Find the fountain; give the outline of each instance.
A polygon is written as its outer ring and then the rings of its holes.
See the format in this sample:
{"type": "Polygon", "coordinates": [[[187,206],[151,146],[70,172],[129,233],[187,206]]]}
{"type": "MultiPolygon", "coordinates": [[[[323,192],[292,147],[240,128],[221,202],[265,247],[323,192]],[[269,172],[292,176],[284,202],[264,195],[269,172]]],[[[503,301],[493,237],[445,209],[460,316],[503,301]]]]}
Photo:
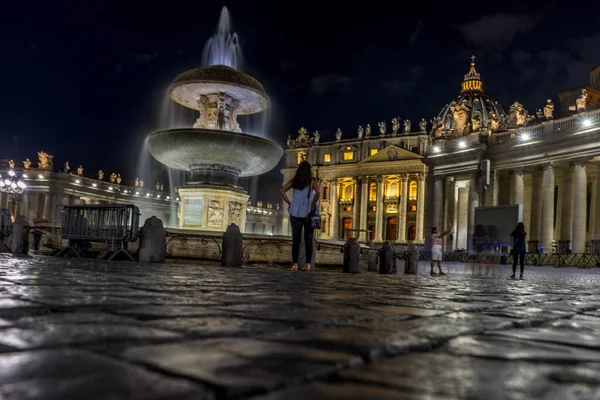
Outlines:
{"type": "Polygon", "coordinates": [[[199,112],[199,117],[191,128],[166,129],[151,133],[147,138],[148,150],[154,158],[168,167],[191,172],[191,179],[179,189],[180,204],[178,214],[180,228],[224,231],[230,223],[238,224],[243,233],[246,220],[246,206],[248,195],[238,182],[240,177],[250,177],[266,173],[275,167],[283,154],[282,148],[272,141],[243,132],[237,120],[238,116],[258,113],[269,107],[269,99],[261,83],[252,77],[237,70],[241,64],[241,54],[236,34],[230,32],[228,11],[224,6],[220,19],[217,32],[206,44],[203,59],[206,64],[199,68],[184,72],[175,78],[168,90],[171,99],[183,106],[199,112]]]}

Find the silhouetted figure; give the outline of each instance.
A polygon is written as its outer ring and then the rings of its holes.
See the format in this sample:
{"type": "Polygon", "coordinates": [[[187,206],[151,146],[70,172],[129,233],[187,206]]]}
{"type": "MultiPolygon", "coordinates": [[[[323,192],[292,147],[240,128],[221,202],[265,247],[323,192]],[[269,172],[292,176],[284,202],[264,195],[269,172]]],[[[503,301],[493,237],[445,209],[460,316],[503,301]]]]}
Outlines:
{"type": "Polygon", "coordinates": [[[510,278],[515,278],[517,262],[518,260],[520,263],[520,279],[523,279],[524,266],[524,262],[526,250],[525,240],[526,234],[524,224],[520,222],[516,227],[511,234],[513,241],[513,273],[510,278]]]}

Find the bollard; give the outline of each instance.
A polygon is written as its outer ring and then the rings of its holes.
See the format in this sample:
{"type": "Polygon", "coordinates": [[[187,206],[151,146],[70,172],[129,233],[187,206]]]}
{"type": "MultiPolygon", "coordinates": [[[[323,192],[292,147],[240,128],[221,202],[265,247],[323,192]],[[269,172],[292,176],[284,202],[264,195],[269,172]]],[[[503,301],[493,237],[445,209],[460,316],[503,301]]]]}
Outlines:
{"type": "Polygon", "coordinates": [[[407,255],[405,261],[405,274],[418,274],[418,270],[419,254],[417,247],[411,244],[408,249],[407,255]]]}
{"type": "Polygon", "coordinates": [[[360,273],[360,252],[361,254],[360,245],[356,238],[349,238],[344,246],[344,254],[343,273],[360,273]]]}
{"type": "Polygon", "coordinates": [[[227,228],[222,239],[222,253],[221,266],[228,267],[241,267],[243,262],[243,258],[242,254],[243,250],[243,236],[239,228],[236,224],[232,223],[227,228]]]}
{"type": "Polygon", "coordinates": [[[367,270],[371,272],[378,272],[379,270],[379,262],[380,254],[379,250],[375,251],[369,251],[367,254],[368,259],[368,263],[367,270]]]}
{"type": "Polygon", "coordinates": [[[391,274],[395,273],[395,251],[390,242],[386,241],[383,245],[380,251],[379,264],[379,274],[391,274]]]}
{"type": "Polygon", "coordinates": [[[21,215],[17,217],[15,222],[13,226],[12,235],[11,252],[14,254],[28,254],[29,241],[28,237],[28,233],[27,220],[25,216],[21,215]]]}
{"type": "Polygon", "coordinates": [[[147,218],[140,232],[139,262],[148,263],[164,263],[166,259],[166,231],[161,220],[154,216],[147,218]]]}

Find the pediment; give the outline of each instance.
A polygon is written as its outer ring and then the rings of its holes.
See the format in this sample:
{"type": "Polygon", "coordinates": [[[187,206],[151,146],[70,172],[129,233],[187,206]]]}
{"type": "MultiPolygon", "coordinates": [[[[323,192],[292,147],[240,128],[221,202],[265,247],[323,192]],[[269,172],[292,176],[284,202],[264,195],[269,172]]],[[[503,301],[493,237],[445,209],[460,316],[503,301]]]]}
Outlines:
{"type": "Polygon", "coordinates": [[[424,157],[418,154],[412,152],[408,150],[402,148],[395,145],[391,145],[381,150],[376,154],[365,159],[359,162],[359,164],[363,163],[382,162],[407,161],[421,161],[424,157]]]}

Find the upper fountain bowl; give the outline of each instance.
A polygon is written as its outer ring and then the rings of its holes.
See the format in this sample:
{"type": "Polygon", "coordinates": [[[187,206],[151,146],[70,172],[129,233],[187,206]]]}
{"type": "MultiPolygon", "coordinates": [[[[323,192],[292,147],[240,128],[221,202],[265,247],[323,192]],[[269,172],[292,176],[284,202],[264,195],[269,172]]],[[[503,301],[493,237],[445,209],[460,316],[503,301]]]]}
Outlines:
{"type": "Polygon", "coordinates": [[[239,100],[240,104],[239,114],[243,115],[261,112],[269,106],[269,99],[262,84],[254,78],[225,65],[214,65],[209,67],[189,70],[178,75],[169,88],[169,94],[172,99],[185,107],[196,110],[200,110],[199,100],[202,95],[224,93],[235,99],[239,100]]]}

